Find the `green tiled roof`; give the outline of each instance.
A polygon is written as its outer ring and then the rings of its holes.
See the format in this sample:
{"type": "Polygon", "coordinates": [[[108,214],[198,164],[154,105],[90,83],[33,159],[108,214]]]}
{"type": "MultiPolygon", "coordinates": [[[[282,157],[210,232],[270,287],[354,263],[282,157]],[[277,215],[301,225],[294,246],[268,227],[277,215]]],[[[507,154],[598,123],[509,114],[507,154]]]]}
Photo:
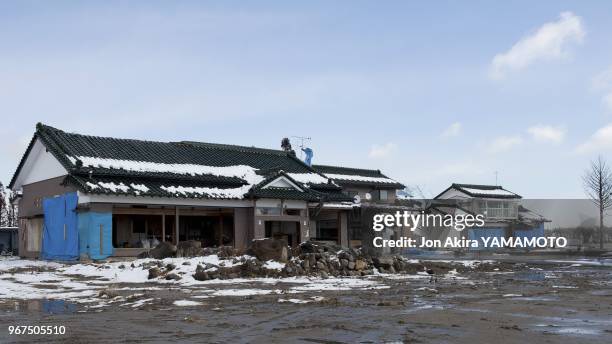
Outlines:
{"type": "Polygon", "coordinates": [[[358,185],[371,186],[383,188],[403,189],[404,185],[391,179],[378,170],[355,168],[337,166],[323,165],[311,165],[315,170],[326,175],[340,175],[371,178],[380,178],[389,179],[391,182],[380,182],[372,180],[362,180],[352,179],[350,180],[330,177],[338,184],[343,185],[349,184],[354,185],[358,185]]]}
{"type": "Polygon", "coordinates": [[[367,169],[344,167],[339,166],[321,165],[312,165],[313,168],[320,172],[325,173],[336,174],[353,175],[357,175],[369,177],[380,177],[389,178],[382,174],[380,170],[367,169]]]}
{"type": "MultiPolygon", "coordinates": [[[[114,166],[85,166],[80,157],[96,159],[110,159],[130,162],[185,166],[189,165],[209,167],[232,168],[236,166],[248,166],[264,179],[258,186],[279,173],[311,174],[320,179],[327,180],[324,176],[295,157],[294,153],[278,150],[241,146],[188,141],[178,142],[161,142],[93,136],[71,133],[38,123],[35,134],[10,184],[12,187],[36,139],[40,139],[45,146],[69,172],[66,183],[72,183],[85,193],[118,194],[129,194],[137,196],[152,196],[198,198],[220,198],[217,194],[202,192],[169,192],[168,187],[195,189],[207,188],[216,190],[245,189],[242,197],[267,197],[272,191],[264,191],[240,177],[234,175],[181,173],[171,169],[161,171],[125,169],[114,166]],[[137,189],[130,187],[131,184],[137,185],[137,189]],[[248,192],[251,186],[255,192],[248,192]],[[118,184],[119,188],[111,187],[118,184]],[[143,192],[139,188],[148,190],[143,192]]],[[[292,179],[304,191],[300,195],[279,190],[274,192],[279,195],[283,193],[288,198],[315,200],[325,198],[327,193],[339,193],[340,187],[330,183],[305,185],[292,179]]]]}

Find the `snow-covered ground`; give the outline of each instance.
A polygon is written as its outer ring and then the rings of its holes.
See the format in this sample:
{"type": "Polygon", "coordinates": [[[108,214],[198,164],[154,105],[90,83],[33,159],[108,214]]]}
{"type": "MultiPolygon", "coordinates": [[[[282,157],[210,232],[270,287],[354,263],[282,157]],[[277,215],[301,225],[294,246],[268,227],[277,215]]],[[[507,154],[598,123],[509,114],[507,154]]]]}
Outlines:
{"type": "MultiPolygon", "coordinates": [[[[59,299],[82,303],[92,303],[99,299],[100,291],[112,288],[118,291],[148,291],[171,288],[192,293],[199,292],[198,298],[206,298],[226,296],[242,296],[313,292],[317,291],[386,288],[381,282],[362,278],[330,278],[326,279],[305,277],[275,278],[242,278],[219,280],[198,281],[193,278],[197,265],[209,266],[208,271],[215,270],[214,266],[229,267],[239,264],[233,259],[221,259],[215,255],[194,258],[169,258],[161,260],[164,265],[171,264],[176,265],[172,272],[182,276],[181,280],[149,279],[146,264],[155,261],[154,259],[139,259],[132,261],[101,263],[61,263],[11,258],[0,258],[0,299],[59,299]]],[[[270,269],[281,270],[285,264],[268,260],[264,266],[270,269]]],[[[138,307],[154,300],[145,299],[137,302],[122,304],[138,307]]],[[[115,301],[126,301],[119,298],[115,301]]]]}
{"type": "MultiPolygon", "coordinates": [[[[319,302],[324,298],[316,293],[331,291],[364,290],[386,289],[390,287],[384,282],[401,279],[426,279],[431,277],[424,272],[413,275],[386,275],[380,274],[364,277],[319,278],[311,277],[263,278],[237,278],[233,279],[198,281],[193,278],[197,265],[206,266],[207,271],[213,271],[220,267],[231,267],[253,258],[248,256],[224,259],[211,255],[192,258],[168,258],[160,261],[165,266],[172,263],[175,267],[171,272],[181,276],[181,280],[167,280],[163,278],[148,279],[150,265],[158,260],[152,259],[99,263],[61,263],[13,258],[0,258],[0,299],[28,300],[33,299],[49,299],[64,300],[83,304],[92,309],[106,307],[115,304],[122,306],[136,308],[155,302],[156,299],[144,294],[162,290],[174,290],[187,296],[192,300],[176,300],[175,306],[196,306],[201,303],[197,300],[224,297],[238,297],[262,295],[279,295],[279,302],[300,303],[319,302]],[[289,296],[303,294],[300,298],[289,296]],[[104,292],[112,290],[111,295],[104,292]],[[128,294],[123,296],[115,294],[128,294]]],[[[263,266],[271,270],[281,270],[285,264],[268,260],[263,266]]],[[[451,271],[446,277],[454,279],[460,279],[455,271],[451,271]]]]}

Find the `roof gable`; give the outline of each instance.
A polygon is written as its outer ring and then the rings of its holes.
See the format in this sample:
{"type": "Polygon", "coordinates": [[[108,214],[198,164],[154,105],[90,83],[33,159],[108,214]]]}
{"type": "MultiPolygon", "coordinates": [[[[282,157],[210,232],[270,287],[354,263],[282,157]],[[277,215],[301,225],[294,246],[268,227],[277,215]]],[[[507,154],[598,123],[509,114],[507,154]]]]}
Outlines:
{"type": "Polygon", "coordinates": [[[284,175],[280,175],[278,176],[261,187],[261,189],[274,188],[282,188],[293,189],[300,192],[303,192],[304,190],[288,177],[284,175]]]}
{"type": "Polygon", "coordinates": [[[513,199],[518,199],[523,198],[517,194],[505,189],[501,186],[489,185],[469,184],[465,184],[453,183],[450,187],[445,190],[435,197],[434,199],[438,199],[452,190],[455,190],[470,197],[477,198],[490,198],[513,199]]]}
{"type": "Polygon", "coordinates": [[[44,143],[38,137],[34,136],[27,149],[18,168],[9,184],[9,188],[16,191],[24,185],[67,175],[68,171],[56,158],[53,154],[49,152],[44,143]]]}

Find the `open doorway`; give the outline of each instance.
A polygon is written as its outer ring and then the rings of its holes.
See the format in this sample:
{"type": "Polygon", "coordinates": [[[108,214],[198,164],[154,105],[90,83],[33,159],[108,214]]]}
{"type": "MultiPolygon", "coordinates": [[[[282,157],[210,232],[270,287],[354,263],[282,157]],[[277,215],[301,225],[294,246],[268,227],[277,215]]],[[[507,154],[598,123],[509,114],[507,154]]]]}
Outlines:
{"type": "Polygon", "coordinates": [[[112,226],[113,224],[112,239],[113,247],[120,248],[145,248],[154,247],[163,240],[162,235],[162,220],[161,216],[153,215],[133,215],[118,214],[113,215],[112,226]]]}
{"type": "Polygon", "coordinates": [[[270,237],[278,239],[284,240],[293,247],[299,245],[301,239],[300,236],[300,225],[298,221],[265,221],[265,225],[266,237],[270,237]]]}
{"type": "Polygon", "coordinates": [[[234,229],[233,216],[180,216],[180,226],[179,237],[180,241],[191,240],[201,241],[203,247],[227,246],[234,244],[234,229]]]}

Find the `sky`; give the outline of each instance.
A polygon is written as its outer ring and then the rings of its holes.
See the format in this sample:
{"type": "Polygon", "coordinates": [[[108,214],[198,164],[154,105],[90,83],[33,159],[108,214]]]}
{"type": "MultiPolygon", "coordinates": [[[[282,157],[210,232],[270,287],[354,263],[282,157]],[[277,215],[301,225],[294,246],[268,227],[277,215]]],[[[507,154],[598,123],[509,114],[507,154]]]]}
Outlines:
{"type": "Polygon", "coordinates": [[[434,196],[453,183],[488,184],[498,184],[527,198],[585,198],[581,178],[590,161],[600,155],[612,163],[612,25],[612,1],[518,1],[507,3],[484,1],[386,2],[368,1],[269,1],[119,1],[48,2],[2,1],[0,5],[0,181],[7,185],[39,122],[82,134],[167,141],[190,140],[279,148],[282,137],[305,136],[314,152],[313,163],[377,169],[406,185],[419,186],[427,197],[434,196]]]}

